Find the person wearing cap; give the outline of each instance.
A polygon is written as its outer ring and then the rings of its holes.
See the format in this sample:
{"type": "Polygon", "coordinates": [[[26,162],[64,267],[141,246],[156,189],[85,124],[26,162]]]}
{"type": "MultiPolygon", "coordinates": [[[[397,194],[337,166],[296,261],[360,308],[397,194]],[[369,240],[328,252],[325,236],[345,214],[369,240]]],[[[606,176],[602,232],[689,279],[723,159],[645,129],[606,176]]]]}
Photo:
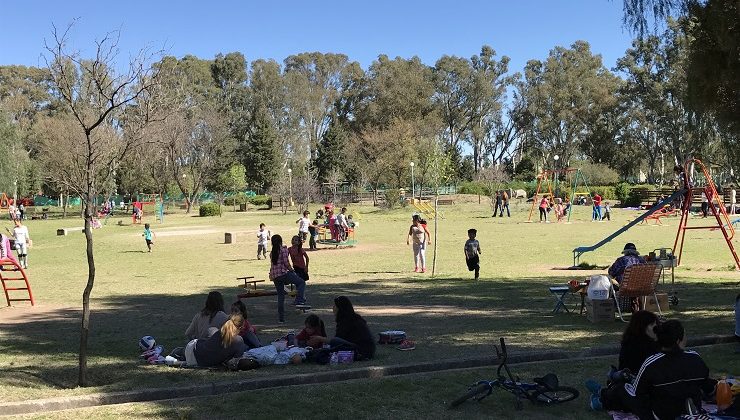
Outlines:
{"type": "Polygon", "coordinates": [[[617,258],[613,264],[609,267],[608,272],[609,276],[615,279],[619,283],[621,284],[626,268],[636,264],[644,264],[645,262],[644,258],[640,256],[639,252],[638,252],[634,243],[627,243],[622,252],[623,256],[617,258]]]}

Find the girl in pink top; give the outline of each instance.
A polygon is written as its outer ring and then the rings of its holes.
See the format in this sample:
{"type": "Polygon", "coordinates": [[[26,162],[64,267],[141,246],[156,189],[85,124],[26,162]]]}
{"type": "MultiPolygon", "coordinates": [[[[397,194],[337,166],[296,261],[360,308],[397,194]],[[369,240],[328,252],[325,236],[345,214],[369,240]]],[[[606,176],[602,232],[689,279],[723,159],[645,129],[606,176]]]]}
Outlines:
{"type": "Polygon", "coordinates": [[[547,219],[547,210],[549,206],[549,202],[547,198],[548,197],[543,197],[540,202],[539,206],[539,210],[540,222],[541,224],[545,220],[545,223],[550,223],[547,219]]]}

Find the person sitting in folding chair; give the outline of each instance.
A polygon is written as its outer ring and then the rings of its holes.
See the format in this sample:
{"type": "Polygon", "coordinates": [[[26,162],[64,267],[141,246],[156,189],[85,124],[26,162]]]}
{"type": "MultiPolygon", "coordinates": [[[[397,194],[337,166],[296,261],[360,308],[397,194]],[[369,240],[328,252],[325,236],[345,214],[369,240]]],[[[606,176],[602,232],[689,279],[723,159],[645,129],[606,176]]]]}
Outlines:
{"type": "MultiPolygon", "coordinates": [[[[627,243],[624,247],[621,257],[617,258],[613,264],[609,267],[608,272],[609,276],[617,282],[614,289],[618,290],[618,285],[622,282],[625,270],[630,266],[637,264],[644,264],[645,262],[644,258],[640,256],[634,243],[627,243]]],[[[633,311],[637,311],[637,301],[633,298],[625,297],[620,300],[619,305],[624,310],[632,307],[633,311]]]]}

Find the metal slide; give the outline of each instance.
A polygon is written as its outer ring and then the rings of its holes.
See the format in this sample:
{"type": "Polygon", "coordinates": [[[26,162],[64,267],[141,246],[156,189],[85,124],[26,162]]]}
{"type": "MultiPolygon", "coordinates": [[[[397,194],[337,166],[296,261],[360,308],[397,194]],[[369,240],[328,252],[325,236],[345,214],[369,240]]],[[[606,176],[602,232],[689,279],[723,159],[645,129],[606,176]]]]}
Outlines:
{"type": "Polygon", "coordinates": [[[577,266],[581,255],[587,252],[594,251],[612,240],[637,224],[641,223],[646,218],[652,214],[660,210],[665,206],[673,202],[673,201],[687,193],[686,188],[675,192],[626,225],[592,246],[584,246],[578,247],[573,250],[574,266],[577,266]]]}

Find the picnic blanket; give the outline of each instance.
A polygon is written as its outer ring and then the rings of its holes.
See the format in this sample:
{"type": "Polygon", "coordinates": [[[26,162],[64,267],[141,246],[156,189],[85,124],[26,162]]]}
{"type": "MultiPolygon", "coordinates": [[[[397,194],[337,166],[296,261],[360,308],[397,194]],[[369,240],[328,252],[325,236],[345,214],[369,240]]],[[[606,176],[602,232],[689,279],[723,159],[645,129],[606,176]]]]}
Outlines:
{"type": "MultiPolygon", "coordinates": [[[[624,412],[618,411],[608,411],[608,414],[615,420],[640,420],[637,416],[631,413],[624,412]]],[[[708,413],[712,414],[717,412],[717,406],[713,404],[702,403],[702,408],[708,412],[708,413]]]]}

